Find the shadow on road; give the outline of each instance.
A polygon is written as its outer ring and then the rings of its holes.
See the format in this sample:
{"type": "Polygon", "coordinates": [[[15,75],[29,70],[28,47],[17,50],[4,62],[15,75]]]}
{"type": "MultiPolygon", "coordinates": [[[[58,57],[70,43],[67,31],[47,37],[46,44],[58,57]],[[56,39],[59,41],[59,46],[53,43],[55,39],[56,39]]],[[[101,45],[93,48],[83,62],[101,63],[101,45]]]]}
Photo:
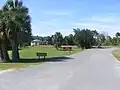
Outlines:
{"type": "Polygon", "coordinates": [[[113,48],[110,46],[104,46],[96,47],[98,46],[93,46],[92,49],[102,49],[113,48]]]}
{"type": "Polygon", "coordinates": [[[64,57],[55,57],[43,59],[44,58],[39,59],[35,58],[27,59],[20,59],[19,61],[15,61],[13,62],[12,60],[12,63],[32,63],[45,62],[65,62],[69,59],[73,59],[74,58],[66,57],[62,56],[64,57]]]}

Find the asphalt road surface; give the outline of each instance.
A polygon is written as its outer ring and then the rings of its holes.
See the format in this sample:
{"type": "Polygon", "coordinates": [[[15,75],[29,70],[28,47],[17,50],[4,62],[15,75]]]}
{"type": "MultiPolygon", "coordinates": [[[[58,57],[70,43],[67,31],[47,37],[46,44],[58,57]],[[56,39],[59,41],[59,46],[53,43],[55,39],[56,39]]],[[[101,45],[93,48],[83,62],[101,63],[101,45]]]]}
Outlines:
{"type": "Polygon", "coordinates": [[[58,59],[55,61],[51,62],[51,61],[37,66],[31,67],[24,69],[18,70],[13,72],[5,73],[0,75],[0,90],[120,90],[120,65],[112,55],[111,52],[114,49],[109,49],[111,48],[107,49],[96,49],[86,50],[84,51],[68,57],[69,58],[62,58],[58,59]]]}

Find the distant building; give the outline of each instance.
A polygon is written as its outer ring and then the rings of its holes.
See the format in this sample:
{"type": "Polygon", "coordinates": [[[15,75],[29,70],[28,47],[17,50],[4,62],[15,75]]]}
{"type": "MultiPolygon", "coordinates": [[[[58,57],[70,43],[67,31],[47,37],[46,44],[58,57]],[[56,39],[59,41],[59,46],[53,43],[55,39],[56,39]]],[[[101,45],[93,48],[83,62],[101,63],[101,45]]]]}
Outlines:
{"type": "Polygon", "coordinates": [[[39,46],[41,43],[41,41],[36,39],[36,40],[31,41],[31,46],[39,46]]]}

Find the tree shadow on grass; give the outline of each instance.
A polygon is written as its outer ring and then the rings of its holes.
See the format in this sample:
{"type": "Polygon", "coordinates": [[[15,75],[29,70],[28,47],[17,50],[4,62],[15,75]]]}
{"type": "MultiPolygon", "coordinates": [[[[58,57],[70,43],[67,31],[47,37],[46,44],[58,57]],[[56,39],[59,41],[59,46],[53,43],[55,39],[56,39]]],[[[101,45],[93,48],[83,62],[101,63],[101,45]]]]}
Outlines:
{"type": "Polygon", "coordinates": [[[70,57],[66,57],[62,56],[64,57],[56,57],[48,58],[42,59],[44,58],[39,59],[35,58],[27,59],[21,59],[18,61],[12,61],[12,63],[33,63],[46,62],[66,62],[67,60],[74,59],[70,57]]]}

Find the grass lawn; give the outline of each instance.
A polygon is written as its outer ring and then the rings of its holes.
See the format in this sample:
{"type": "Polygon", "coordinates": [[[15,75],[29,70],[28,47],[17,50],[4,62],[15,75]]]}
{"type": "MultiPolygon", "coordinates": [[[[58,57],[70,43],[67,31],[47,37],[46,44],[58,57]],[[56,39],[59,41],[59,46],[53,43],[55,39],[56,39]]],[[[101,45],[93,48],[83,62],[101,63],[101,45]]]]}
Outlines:
{"type": "MultiPolygon", "coordinates": [[[[70,54],[69,51],[58,51],[53,47],[30,47],[28,48],[24,48],[20,50],[20,58],[27,59],[27,60],[32,59],[37,59],[36,52],[44,52],[48,54],[49,55],[45,58],[59,57],[66,56],[67,55],[71,55],[72,54],[80,51],[81,50],[77,48],[73,48],[73,50],[70,54]]],[[[28,63],[6,63],[0,64],[0,70],[8,69],[13,68],[22,68],[32,65],[36,65],[42,63],[40,62],[32,62],[34,63],[30,62],[28,63]]],[[[9,56],[11,56],[11,51],[9,51],[9,56]]]]}
{"type": "Polygon", "coordinates": [[[39,47],[29,47],[31,48],[26,48],[20,51],[20,57],[23,58],[38,58],[36,56],[36,52],[44,52],[48,54],[47,58],[48,56],[48,58],[53,57],[57,57],[69,55],[80,51],[80,49],[76,48],[75,47],[71,53],[68,52],[70,51],[57,51],[56,48],[52,47],[41,47],[43,48],[39,47]]]}
{"type": "Polygon", "coordinates": [[[31,65],[37,65],[39,63],[1,63],[0,66],[0,70],[4,70],[14,68],[18,69],[16,68],[24,68],[31,65]]]}
{"type": "Polygon", "coordinates": [[[120,50],[114,50],[113,52],[112,50],[112,54],[120,61],[120,50]]]}

